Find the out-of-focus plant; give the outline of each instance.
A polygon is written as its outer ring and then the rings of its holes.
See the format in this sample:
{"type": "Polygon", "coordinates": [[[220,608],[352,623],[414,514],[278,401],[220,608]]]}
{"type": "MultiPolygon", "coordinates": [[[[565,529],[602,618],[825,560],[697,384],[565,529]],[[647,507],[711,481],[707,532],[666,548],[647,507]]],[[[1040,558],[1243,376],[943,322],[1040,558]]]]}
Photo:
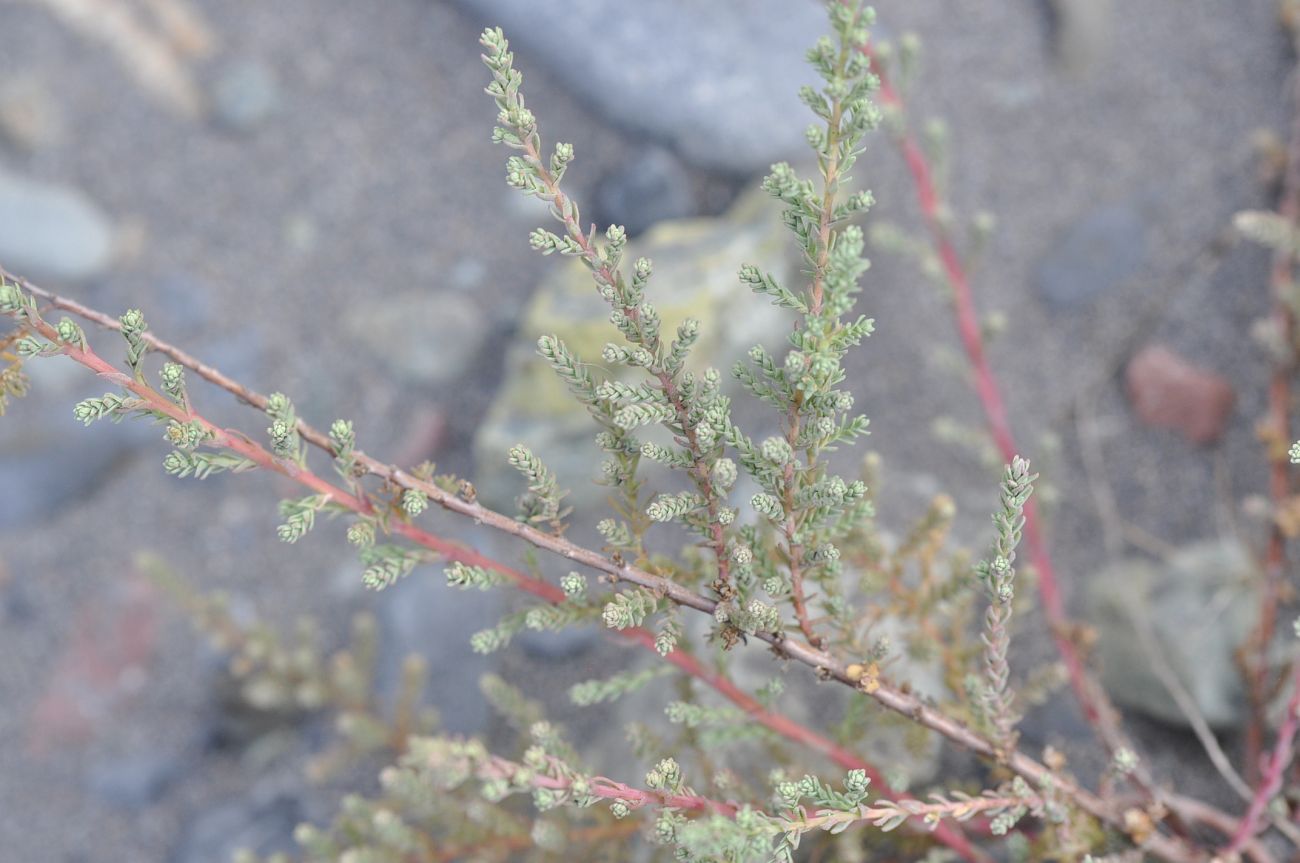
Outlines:
{"type": "MultiPolygon", "coordinates": [[[[351,421],[336,420],[326,433],[303,421],[287,396],[257,394],[151,334],[137,309],[116,319],[0,272],[0,312],[17,322],[6,343],[3,396],[22,393],[21,359],[62,354],[118,388],[74,408],[83,422],[142,415],[165,425],[165,471],[180,477],[256,469],[277,473],[302,486],[305,496],[282,501],[278,537],[301,542],[322,514],[345,516],[369,588],[389,588],[427,562],[442,561],[448,586],[464,590],[517,589],[535,600],[472,637],[477,652],[501,650],[519,633],[600,620],[614,637],[644,649],[644,662],[572,688],[572,701],[595,709],[642,689],[677,688],[664,701],[666,722],[632,724],[628,750],[651,766],[643,777],[616,779],[601,774],[536,705],[499,678],[486,679],[483,691],[522,738],[515,752],[491,752],[484,742],[443,734],[417,707],[420,666],[410,663],[396,716],[384,718],[369,691],[373,622],[359,621],[352,647],[325,661],[308,627],[289,643],[272,629],[240,627],[219,602],[187,597],[204,628],[229,652],[240,697],[259,710],[293,712],[337,709],[346,752],[392,752],[376,795],[347,797],[334,823],[298,831],[306,859],[360,861],[628,859],[626,839],[640,833],[669,860],[790,861],[811,845],[847,859],[991,860],[1276,860],[1263,831],[1296,839],[1281,791],[1297,730],[1297,686],[1244,813],[1237,816],[1170,790],[1149,773],[1089,670],[1066,613],[1032,497],[1037,476],[1017,451],[970,291],[967,257],[957,251],[940,181],[868,39],[874,15],[856,0],[828,4],[832,32],[807,53],[823,85],[800,91],[815,120],[806,133],[817,171],[810,179],[779,163],[763,181],[802,255],[806,284],[792,285],[740,261],[740,281],[790,315],[789,342],[779,356],[757,346],[730,371],[774,416],[778,432],[757,441],[734,421],[719,370],[694,366],[691,349],[708,321],[683,320],[668,332],[655,307],[652,261],[625,261],[626,232],[587,224],[562,183],[576,155],[568,143],[545,147],[504,34],[489,28],[480,39],[498,114],[493,140],[509,148],[508,185],[547,204],[555,222],[530,234],[533,248],[579,259],[610,309],[611,339],[599,357],[579,357],[556,336],[541,334],[537,349],[595,421],[612,509],[597,525],[605,545],[590,549],[565,538],[570,513],[555,474],[523,442],[505,454],[527,488],[513,516],[480,505],[472,484],[426,465],[407,471],[359,450],[351,421]],[[872,333],[872,320],[853,311],[867,266],[858,218],[873,202],[849,180],[866,136],[882,124],[896,137],[933,235],[928,268],[945,284],[1003,475],[989,554],[981,560],[945,548],[955,506],[942,495],[900,540],[875,527],[872,457],[859,477],[837,475],[826,457],[868,431],[846,385],[843,358],[872,333]],[[1107,755],[1105,773],[1088,783],[1050,748],[1039,760],[1020,746],[1016,727],[1024,709],[1066,680],[1107,755]],[[824,732],[794,719],[781,707],[789,692],[781,675],[750,691],[734,676],[731,652],[760,642],[781,662],[848,688],[849,705],[824,732]],[[882,727],[905,726],[976,754],[988,769],[967,777],[941,777],[914,795],[896,763],[874,764],[860,746],[882,727]],[[513,566],[420,526],[431,505],[460,515],[566,560],[574,570],[554,583],[531,566],[513,566]],[[217,426],[199,412],[187,386],[190,371],[267,414],[258,437],[217,426]],[[1012,669],[1013,612],[1031,613],[1033,596],[1051,626],[1060,662],[1038,669],[1012,669]],[[128,348],[122,368],[99,356],[73,319],[47,320],[53,308],[120,332],[128,348]],[[923,692],[908,674],[915,661],[937,663],[943,692],[923,692]],[[651,490],[642,460],[669,467],[672,486],[651,490]],[[650,550],[683,531],[692,538],[674,555],[650,550]],[[329,457],[335,476],[318,471],[314,449],[329,457]],[[156,372],[147,368],[150,352],[169,358],[156,372]],[[741,478],[757,489],[738,499],[741,478]]],[[[894,57],[904,78],[914,62],[915,42],[904,39],[894,57]]],[[[945,136],[934,126],[926,137],[932,153],[945,136]]],[[[1260,235],[1294,237],[1260,220],[1260,235]]]]}

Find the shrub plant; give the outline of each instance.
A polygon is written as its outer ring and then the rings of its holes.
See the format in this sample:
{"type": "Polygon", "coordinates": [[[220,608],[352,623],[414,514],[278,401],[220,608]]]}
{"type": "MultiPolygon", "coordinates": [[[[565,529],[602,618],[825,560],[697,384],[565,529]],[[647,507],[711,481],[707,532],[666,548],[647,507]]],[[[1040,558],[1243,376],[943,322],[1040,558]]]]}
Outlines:
{"type": "MultiPolygon", "coordinates": [[[[780,355],[756,346],[728,372],[773,413],[775,433],[757,440],[734,420],[720,370],[693,365],[692,346],[707,321],[685,320],[668,333],[656,310],[653,263],[625,260],[625,230],[587,225],[562,183],[575,155],[569,144],[545,146],[504,34],[491,28],[480,38],[498,115],[492,140],[508,149],[508,185],[547,204],[554,221],[531,232],[532,248],[580,260],[609,309],[610,341],[599,357],[577,357],[561,339],[542,333],[537,351],[590,414],[604,461],[610,511],[598,522],[601,548],[582,547],[565,536],[570,514],[558,479],[524,441],[503,455],[522,476],[518,512],[506,515],[481,505],[471,482],[424,466],[408,470],[364,453],[346,419],[322,431],[301,419],[286,395],[256,393],[151,334],[138,309],[115,319],[0,271],[0,310],[16,324],[4,341],[3,396],[24,394],[24,359],[65,355],[116,387],[74,407],[83,422],[138,416],[161,422],[171,447],[162,467],[179,478],[258,469],[283,475],[306,493],[280,503],[279,539],[300,542],[322,513],[345,516],[368,588],[392,588],[424,563],[439,562],[452,589],[522,591],[532,601],[472,638],[476,652],[501,650],[519,632],[599,622],[616,638],[644,649],[645,662],[572,688],[573,702],[598,710],[671,674],[686,682],[660,722],[632,725],[629,748],[650,766],[645,775],[607,777],[529,700],[499,677],[484,680],[484,692],[523,740],[516,750],[494,753],[481,741],[444,734],[419,706],[420,662],[409,662],[396,711],[383,711],[370,691],[374,622],[360,618],[350,647],[326,660],[308,633],[286,640],[272,629],[239,625],[218,600],[183,594],[203,628],[228,651],[245,700],[263,710],[338,712],[341,745],[316,766],[375,751],[391,759],[376,794],[348,796],[332,824],[299,828],[306,860],[409,861],[548,859],[853,860],[1274,861],[1281,842],[1300,843],[1282,788],[1296,733],[1300,688],[1287,676],[1285,713],[1239,813],[1185,797],[1148,773],[1073,638],[1032,498],[1036,476],[1018,452],[983,345],[964,265],[943,224],[927,161],[900,118],[900,102],[868,40],[873,13],[856,0],[829,3],[831,33],[807,53],[823,84],[800,91],[815,120],[806,132],[817,170],[810,179],[779,163],[764,180],[801,255],[807,283],[793,285],[739,261],[739,280],[790,315],[789,340],[780,355]],[[858,217],[872,206],[871,194],[850,186],[864,138],[888,122],[916,179],[993,441],[1004,459],[987,553],[977,560],[944,551],[954,506],[940,496],[909,533],[893,541],[876,529],[870,461],[860,476],[839,476],[827,458],[868,431],[847,383],[842,359],[872,333],[872,320],[854,311],[867,265],[858,217]],[[1015,613],[1031,613],[1033,595],[1051,627],[1064,676],[1107,757],[1102,776],[1078,776],[1058,752],[1026,752],[1016,734],[1020,715],[1054,676],[1013,670],[1010,649],[1015,613]],[[982,767],[911,792],[892,764],[871,762],[855,746],[873,727],[894,721],[977,755],[982,767]],[[845,715],[819,729],[794,719],[782,708],[783,677],[753,688],[736,676],[732,652],[763,648],[777,665],[852,691],[845,715]],[[432,506],[483,524],[568,561],[573,571],[554,582],[533,565],[503,562],[425,527],[432,506]],[[226,390],[265,414],[264,427],[248,435],[209,423],[189,389],[190,374],[226,390]],[[122,367],[95,352],[74,317],[49,318],[55,309],[120,333],[127,350],[122,367]],[[902,656],[937,661],[947,691],[940,697],[915,689],[902,656]],[[651,489],[643,468],[647,460],[668,468],[671,486],[651,489]],[[877,624],[888,617],[904,637],[881,638],[877,624]]],[[[1296,234],[1286,220],[1268,235],[1280,249],[1296,234]]]]}

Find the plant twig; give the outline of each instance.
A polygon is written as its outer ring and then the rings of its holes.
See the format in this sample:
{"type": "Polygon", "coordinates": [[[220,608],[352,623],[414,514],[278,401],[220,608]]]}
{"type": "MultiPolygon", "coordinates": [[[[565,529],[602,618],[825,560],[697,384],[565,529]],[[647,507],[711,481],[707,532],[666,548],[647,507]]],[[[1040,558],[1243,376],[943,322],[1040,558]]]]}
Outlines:
{"type": "MultiPolygon", "coordinates": [[[[813,268],[808,317],[813,318],[820,316],[824,300],[825,282],[829,261],[835,196],[839,182],[840,165],[839,160],[840,139],[844,110],[843,100],[835,97],[832,101],[830,116],[827,122],[825,151],[828,155],[824,169],[822,203],[817,229],[817,257],[813,268]]],[[[782,526],[787,546],[787,555],[792,587],[792,601],[798,625],[808,642],[817,647],[824,647],[825,641],[815,630],[808,611],[804,581],[803,562],[804,549],[798,538],[797,508],[795,502],[797,487],[795,462],[791,460],[783,467],[784,508],[787,515],[782,526]]],[[[797,450],[802,424],[803,393],[795,394],[786,417],[786,441],[791,451],[797,450]]],[[[838,66],[843,69],[848,46],[841,48],[838,66]]]]}
{"type": "MultiPolygon", "coordinates": [[[[983,336],[966,267],[941,218],[941,199],[928,158],[910,130],[904,128],[895,139],[913,180],[914,189],[944,275],[950,287],[958,331],[972,374],[973,383],[992,439],[1004,462],[1009,462],[1021,452],[1012,432],[1000,386],[985,353],[983,336]]],[[[1025,539],[1035,574],[1039,597],[1053,640],[1068,673],[1072,691],[1085,717],[1112,758],[1119,751],[1132,747],[1121,727],[1119,715],[1095,677],[1088,671],[1074,636],[1075,629],[1066,612],[1062,595],[1035,501],[1030,501],[1025,509],[1025,539]]],[[[880,63],[865,49],[881,82],[877,97],[883,106],[903,113],[905,107],[902,97],[891,84],[880,63]]],[[[1160,798],[1144,765],[1129,777],[1153,799],[1160,798]]]]}
{"type": "MultiPolygon", "coordinates": [[[[217,436],[213,440],[254,461],[258,466],[284,475],[363,515],[372,513],[367,502],[338,488],[302,467],[287,465],[241,435],[230,435],[196,414],[186,412],[145,385],[117,371],[90,350],[65,345],[65,354],[98,374],[119,383],[178,421],[199,420],[217,436]]],[[[824,756],[845,769],[863,769],[876,785],[885,785],[884,777],[873,764],[794,720],[766,708],[724,676],[708,670],[694,655],[675,649],[663,657],[685,673],[702,681],[765,727],[824,756]]],[[[615,576],[620,568],[608,559],[448,493],[355,450],[352,457],[370,473],[403,488],[421,490],[440,505],[537,544],[534,539],[548,536],[580,555],[557,551],[564,556],[615,576]],[[525,534],[512,529],[525,526],[525,534]]],[[[451,561],[492,569],[508,577],[516,587],[547,602],[557,603],[566,599],[562,590],[461,544],[430,533],[405,520],[393,523],[392,530],[451,561]]],[[[269,399],[147,331],[141,336],[149,346],[258,410],[265,410],[269,399]]],[[[112,330],[121,330],[121,322],[108,315],[38,287],[0,268],[0,279],[6,278],[53,306],[112,330]]],[[[941,825],[932,832],[935,838],[973,863],[992,863],[988,856],[974,847],[957,826],[941,825]]],[[[329,436],[299,418],[295,427],[304,440],[332,456],[336,453],[329,436]]],[[[619,636],[658,654],[654,633],[641,627],[616,631],[619,636]]],[[[674,601],[712,614],[713,601],[674,585],[678,594],[674,601]]],[[[40,331],[49,339],[58,340],[58,333],[46,323],[40,331]]],[[[643,572],[650,586],[670,581],[643,572]]]]}
{"type": "MultiPolygon", "coordinates": [[[[1287,245],[1274,250],[1270,280],[1272,299],[1271,319],[1278,332],[1284,356],[1274,358],[1269,385],[1265,448],[1269,464],[1269,493],[1274,507],[1283,507],[1291,496],[1290,469],[1285,451],[1290,442],[1291,379],[1295,370],[1295,318],[1286,296],[1294,290],[1296,250],[1287,245]]],[[[1251,714],[1246,740],[1248,776],[1255,775],[1261,751],[1268,703],[1274,691],[1269,679],[1270,649],[1276,629],[1278,604],[1281,600],[1286,560],[1286,536],[1278,519],[1272,519],[1264,562],[1264,584],[1261,593],[1258,625],[1247,645],[1243,645],[1251,714]]],[[[1299,69],[1293,69],[1291,87],[1292,115],[1291,132],[1281,193],[1276,213],[1291,226],[1300,226],[1300,82],[1299,69]]]]}
{"type": "Polygon", "coordinates": [[[1297,666],[1292,675],[1291,684],[1292,691],[1286,707],[1286,713],[1278,733],[1274,748],[1265,764],[1256,790],[1247,810],[1222,853],[1229,858],[1243,849],[1248,841],[1253,839],[1265,815],[1267,808],[1282,787],[1284,773],[1295,754],[1295,738],[1300,725],[1300,666],[1297,666]]]}
{"type": "MultiPolygon", "coordinates": [[[[591,798],[613,801],[621,810],[618,817],[645,806],[664,807],[733,818],[743,809],[740,804],[699,794],[684,786],[642,788],[601,776],[588,777],[570,775],[563,762],[543,756],[544,763],[527,766],[500,756],[479,753],[475,756],[461,756],[473,777],[484,782],[501,781],[525,787],[582,794],[591,798]]],[[[940,824],[941,819],[965,820],[979,813],[1040,809],[1044,801],[1038,797],[1011,796],[989,792],[982,796],[948,799],[937,796],[929,803],[913,800],[902,803],[880,798],[873,806],[865,803],[848,808],[818,808],[810,817],[802,804],[780,815],[763,814],[772,833],[805,833],[814,830],[837,832],[854,823],[867,822],[889,829],[894,825],[915,819],[932,828],[940,824]]],[[[456,749],[457,743],[436,748],[427,758],[432,767],[441,767],[449,749],[456,749]]],[[[864,796],[868,784],[854,786],[864,796]]],[[[458,768],[455,774],[464,776],[465,768],[458,768]]],[[[411,760],[418,762],[422,756],[414,753],[411,760]]]]}
{"type": "MultiPolygon", "coordinates": [[[[1190,822],[1203,824],[1226,836],[1231,835],[1237,823],[1231,816],[1196,799],[1170,792],[1167,795],[1167,802],[1178,809],[1190,822]]],[[[1243,845],[1241,851],[1255,863],[1277,863],[1277,858],[1267,846],[1257,839],[1251,839],[1243,845]]],[[[1212,858],[1210,863],[1216,863],[1216,858],[1212,858]]]]}
{"type": "Polygon", "coordinates": [[[1171,667],[1167,658],[1156,640],[1149,621],[1134,614],[1133,623],[1153,672],[1182,712],[1213,765],[1228,785],[1244,800],[1251,800],[1252,790],[1231,763],[1194,699],[1171,667]]]}
{"type": "MultiPolygon", "coordinates": [[[[833,680],[867,694],[884,707],[931,730],[975,754],[1004,764],[1036,787],[1048,783],[1085,812],[1123,832],[1126,828],[1122,814],[1105,800],[1018,750],[1007,753],[992,741],[903,688],[872,680],[872,687],[860,687],[863,677],[850,671],[847,663],[806,643],[774,633],[756,633],[756,637],[770,644],[778,653],[816,670],[820,677],[833,680]]],[[[443,508],[618,580],[642,587],[677,604],[712,616],[717,602],[663,577],[615,560],[470,501],[356,450],[352,454],[357,465],[400,488],[419,491],[443,508]]],[[[369,513],[369,504],[329,484],[309,471],[277,457],[246,438],[206,424],[215,443],[302,484],[359,513],[369,513]]],[[[199,420],[134,378],[116,369],[89,349],[62,343],[55,328],[42,321],[36,328],[74,360],[127,389],[177,421],[199,420]]],[[[145,332],[140,337],[151,346],[248,403],[264,409],[269,400],[145,332]]],[[[394,524],[395,531],[451,559],[473,565],[498,567],[496,562],[473,550],[425,532],[407,521],[394,524]]],[[[45,291],[0,269],[0,277],[6,277],[50,304],[113,329],[121,329],[120,322],[78,303],[45,291]]],[[[1201,863],[1205,855],[1177,840],[1155,833],[1143,845],[1148,852],[1170,863],[1201,863]]],[[[333,455],[334,449],[327,436],[298,419],[295,426],[304,440],[333,455]]],[[[519,581],[519,587],[544,599],[539,583],[519,581]]]]}
{"type": "MultiPolygon", "coordinates": [[[[524,833],[513,836],[498,836],[488,840],[456,846],[437,848],[430,859],[435,863],[454,863],[461,860],[479,859],[484,852],[525,852],[536,845],[532,834],[524,833]]],[[[641,829],[641,824],[632,819],[605,825],[570,830],[565,833],[565,845],[587,845],[631,836],[641,829]]]]}

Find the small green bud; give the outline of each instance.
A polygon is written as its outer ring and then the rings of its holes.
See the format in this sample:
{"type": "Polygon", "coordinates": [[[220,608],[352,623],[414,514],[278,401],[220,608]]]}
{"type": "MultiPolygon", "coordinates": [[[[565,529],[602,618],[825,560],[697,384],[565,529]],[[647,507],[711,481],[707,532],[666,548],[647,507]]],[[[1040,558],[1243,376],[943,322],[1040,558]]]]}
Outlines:
{"type": "Polygon", "coordinates": [[[587,589],[587,579],[582,575],[576,572],[571,572],[562,577],[561,582],[561,586],[566,596],[571,599],[582,597],[585,593],[587,589]]]}
{"type": "Polygon", "coordinates": [[[172,395],[179,395],[184,389],[184,368],[179,364],[172,362],[166,362],[161,370],[160,377],[164,390],[172,395]]]}
{"type": "Polygon", "coordinates": [[[755,511],[774,520],[778,520],[783,517],[784,513],[781,503],[775,496],[765,493],[757,493],[751,499],[751,505],[755,511]]]}
{"type": "Polygon", "coordinates": [[[340,456],[350,453],[355,445],[355,435],[351,421],[337,419],[331,425],[329,434],[332,446],[340,456]]]}
{"type": "Polygon", "coordinates": [[[0,277],[0,313],[7,314],[15,314],[24,308],[27,303],[26,297],[17,284],[8,281],[0,277]]]}
{"type": "Polygon", "coordinates": [[[282,420],[274,420],[267,430],[273,448],[278,455],[291,454],[294,431],[290,425],[282,420]]]}
{"type": "Polygon", "coordinates": [[[170,475],[178,475],[190,468],[189,462],[181,452],[173,451],[164,457],[163,465],[166,472],[170,475]]]}
{"type": "Polygon", "coordinates": [[[784,437],[773,436],[764,440],[761,445],[760,450],[764,458],[778,466],[785,466],[793,460],[794,454],[790,445],[784,437]]]}
{"type": "Polygon", "coordinates": [[[363,520],[355,522],[347,528],[347,539],[350,544],[360,547],[368,547],[373,545],[375,541],[375,528],[372,522],[363,520]]]}
{"type": "Polygon", "coordinates": [[[797,807],[802,796],[800,784],[796,782],[785,781],[778,784],[776,788],[776,795],[783,809],[792,810],[797,807]]]}
{"type": "Polygon", "coordinates": [[[61,341],[84,349],[85,343],[85,336],[80,326],[70,319],[65,317],[61,319],[57,327],[57,331],[61,341]]]}
{"type": "Polygon", "coordinates": [[[989,828],[992,835],[997,836],[1004,836],[1012,829],[1019,820],[1019,816],[1014,809],[998,815],[991,820],[989,828]]]}
{"type": "Polygon", "coordinates": [[[763,602],[757,598],[752,598],[746,606],[746,612],[753,619],[755,631],[772,632],[777,631],[781,628],[779,611],[774,607],[763,602]]]}
{"type": "Polygon", "coordinates": [[[681,768],[672,757],[660,760],[646,775],[646,785],[651,788],[674,791],[681,785],[681,768]]]}
{"type": "Polygon", "coordinates": [[[401,499],[401,507],[408,516],[414,517],[419,515],[427,509],[428,503],[428,497],[426,493],[421,490],[415,489],[408,489],[403,492],[401,499]]]}
{"type": "Polygon", "coordinates": [[[32,336],[24,336],[18,340],[15,346],[15,351],[19,356],[26,357],[34,357],[39,356],[47,351],[51,346],[44,342],[32,336]]]}
{"type": "Polygon", "coordinates": [[[138,309],[130,309],[119,318],[124,334],[136,333],[144,330],[147,326],[141,311],[138,309]]]}
{"type": "Polygon", "coordinates": [[[1138,756],[1131,750],[1126,747],[1121,747],[1115,751],[1112,764],[1115,771],[1121,775],[1130,775],[1137,769],[1139,762],[1138,756]]]}
{"type": "Polygon", "coordinates": [[[529,236],[529,241],[531,248],[548,255],[556,251],[560,244],[560,238],[552,232],[539,228],[531,232],[529,236]]]}

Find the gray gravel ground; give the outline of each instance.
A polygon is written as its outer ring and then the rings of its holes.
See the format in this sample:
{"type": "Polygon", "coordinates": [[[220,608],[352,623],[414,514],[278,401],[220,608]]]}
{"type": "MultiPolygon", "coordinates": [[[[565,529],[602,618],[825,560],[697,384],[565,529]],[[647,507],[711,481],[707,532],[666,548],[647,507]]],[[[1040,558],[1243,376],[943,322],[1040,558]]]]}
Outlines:
{"type": "MultiPolygon", "coordinates": [[[[402,0],[366,5],[335,0],[218,3],[197,3],[222,43],[215,58],[197,69],[205,87],[242,63],[259,69],[242,79],[253,118],[245,131],[178,118],[139,91],[109,53],[59,24],[37,4],[0,4],[0,81],[36,81],[61,131],[29,152],[0,148],[0,168],[79,189],[134,243],[111,271],[80,285],[51,285],[109,311],[141,306],[161,335],[181,341],[262,391],[281,389],[316,423],[351,416],[368,452],[432,454],[448,469],[472,472],[468,443],[499,376],[500,347],[540,271],[524,240],[533,215],[506,195],[499,153],[486,145],[492,118],[474,40],[481,23],[471,4],[402,0]],[[376,356],[349,322],[388,300],[426,289],[462,296],[482,312],[482,335],[443,384],[409,380],[400,358],[376,356]]],[[[1066,72],[1053,61],[1044,5],[880,1],[880,20],[892,34],[914,29],[925,44],[924,67],[911,92],[917,121],[943,116],[950,128],[952,197],[957,212],[993,211],[1000,226],[975,281],[982,309],[1007,315],[1006,335],[991,349],[1020,436],[1059,494],[1051,531],[1068,595],[1107,558],[1094,489],[1109,483],[1120,518],[1173,545],[1225,531],[1245,496],[1263,489],[1264,467],[1252,428],[1262,412],[1266,362],[1246,333],[1266,307],[1267,258],[1254,248],[1212,249],[1234,211],[1269,204],[1255,179],[1249,139],[1257,128],[1284,129],[1283,84],[1290,62],[1271,0],[1141,0],[1123,5],[1090,66],[1066,72]],[[1232,380],[1239,402],[1222,444],[1204,449],[1133,422],[1117,376],[1127,354],[1154,337],[1232,380]],[[1044,264],[1067,252],[1071,229],[1111,207],[1123,228],[1101,236],[1096,257],[1137,263],[1074,285],[1042,286],[1044,264]],[[1096,434],[1103,456],[1099,471],[1084,472],[1079,429],[1096,434]],[[1060,440],[1059,457],[1044,457],[1043,434],[1060,440]]],[[[295,776],[307,743],[291,742],[250,756],[203,750],[212,710],[211,655],[166,600],[141,599],[157,635],[125,679],[90,687],[93,735],[40,748],[34,711],[67,671],[78,633],[132,601],[137,549],[155,550],[199,587],[226,589],[272,621],[312,613],[333,626],[367,603],[339,531],[320,530],[294,548],[276,543],[273,527],[281,482],[255,474],[196,483],[168,479],[158,467],[164,448],[145,437],[108,468],[88,471],[75,495],[0,533],[0,860],[208,862],[215,853],[202,832],[238,833],[210,815],[237,800],[243,824],[325,817],[327,792],[304,792],[295,776]]],[[[937,415],[977,421],[975,400],[942,363],[955,342],[942,299],[912,263],[878,252],[861,305],[878,329],[852,369],[857,402],[869,412],[895,519],[921,512],[926,494],[944,488],[957,497],[964,537],[982,543],[995,485],[977,460],[922,433],[937,415]]],[[[580,197],[643,143],[566,92],[519,40],[533,110],[580,155],[570,175],[580,197]]],[[[1,470],[6,456],[45,460],[53,472],[105,433],[71,420],[72,400],[103,390],[95,381],[72,382],[51,416],[39,391],[3,419],[4,426],[49,423],[45,445],[0,437],[0,497],[39,495],[1,470]]],[[[872,144],[857,173],[874,188],[882,217],[913,227],[917,210],[900,161],[883,137],[872,144]]],[[[1182,734],[1137,721],[1142,740],[1182,783],[1206,772],[1186,764],[1191,746],[1182,734]]],[[[481,721],[452,674],[430,699],[471,726],[481,721]]],[[[703,209],[720,210],[732,182],[691,168],[703,209]]],[[[425,591],[433,604],[425,626],[465,626],[457,598],[425,591]]],[[[220,419],[256,432],[258,420],[207,390],[199,398],[220,419]]],[[[1070,709],[1058,706],[1039,725],[1044,740],[1072,732],[1070,709]]],[[[442,640],[446,666],[465,661],[460,638],[442,640]]],[[[526,658],[531,678],[561,666],[526,658]]],[[[492,621],[486,604],[470,629],[492,621]]]]}

